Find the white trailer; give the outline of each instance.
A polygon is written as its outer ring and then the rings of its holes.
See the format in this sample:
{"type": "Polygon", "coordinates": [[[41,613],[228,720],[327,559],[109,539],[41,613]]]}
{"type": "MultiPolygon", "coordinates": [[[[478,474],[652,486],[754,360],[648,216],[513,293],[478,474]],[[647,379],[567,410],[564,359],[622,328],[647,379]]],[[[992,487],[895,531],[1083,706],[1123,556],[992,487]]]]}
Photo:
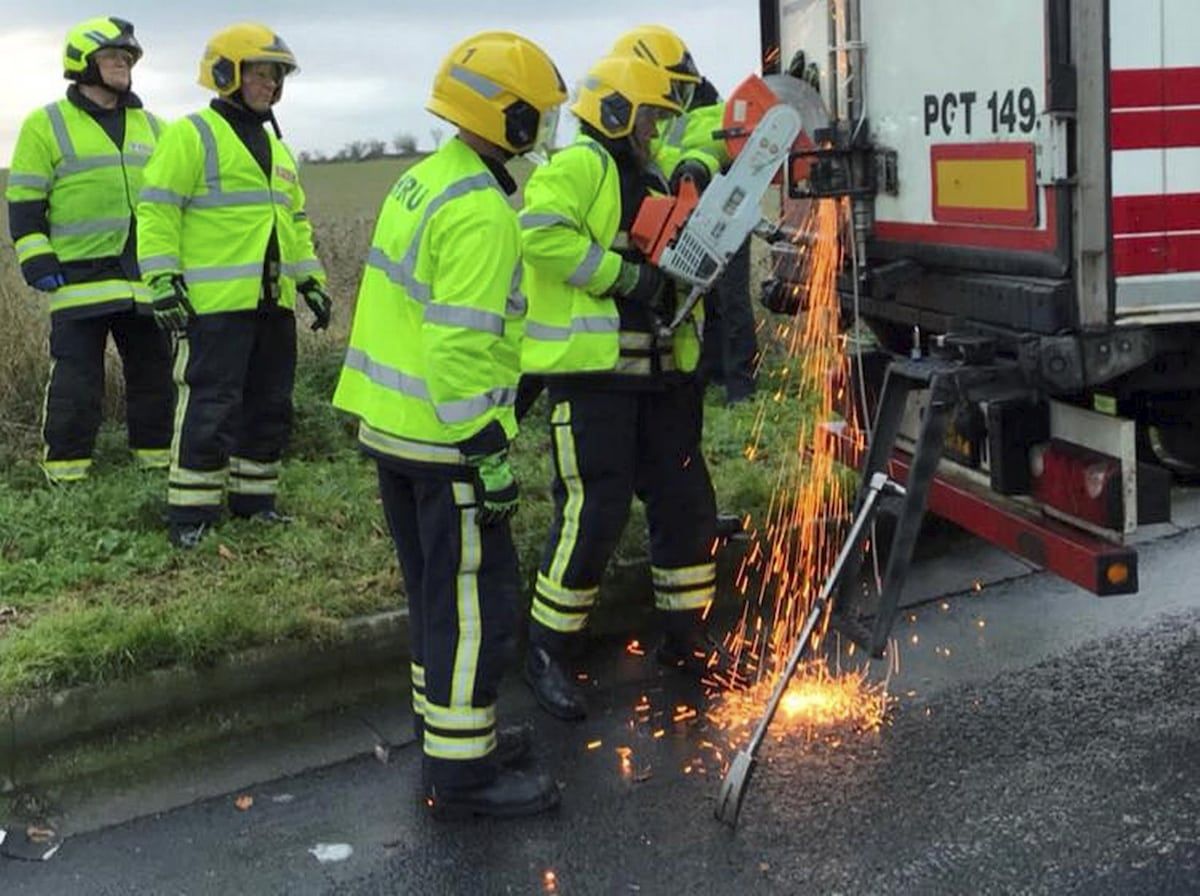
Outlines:
{"type": "MultiPolygon", "coordinates": [[[[815,85],[830,112],[830,131],[810,135],[824,153],[788,171],[809,171],[808,180],[784,183],[785,197],[853,194],[859,279],[846,278],[845,306],[859,311],[888,352],[905,357],[947,333],[983,344],[1023,372],[1032,393],[1011,402],[982,400],[954,415],[952,458],[943,460],[929,495],[930,508],[1100,594],[1136,591],[1136,556],[1122,544],[1140,523],[1165,519],[1168,487],[1162,464],[1177,470],[1200,470],[1200,149],[1200,1],[1179,0],[764,0],[760,6],[764,74],[790,73],[815,85]],[[1106,571],[1133,565],[1134,574],[1115,584],[1106,571]]],[[[922,411],[919,392],[908,410],[914,421],[922,411]]]]}

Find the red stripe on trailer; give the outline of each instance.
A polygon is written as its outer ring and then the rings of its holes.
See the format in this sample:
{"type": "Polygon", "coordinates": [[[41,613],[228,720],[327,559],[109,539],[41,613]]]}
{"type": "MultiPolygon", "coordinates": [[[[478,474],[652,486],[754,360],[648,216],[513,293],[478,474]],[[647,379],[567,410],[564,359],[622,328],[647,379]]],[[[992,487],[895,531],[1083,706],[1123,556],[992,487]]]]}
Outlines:
{"type": "MultiPolygon", "coordinates": [[[[928,510],[961,526],[977,536],[1096,594],[1105,595],[1137,593],[1137,552],[1130,547],[1112,543],[1072,526],[1008,504],[999,504],[966,484],[955,482],[939,474],[932,480],[928,501],[928,510]],[[1111,564],[1125,564],[1130,575],[1123,585],[1112,585],[1105,579],[1105,571],[1111,564]]],[[[835,455],[843,464],[860,470],[865,450],[840,434],[825,429],[825,435],[833,439],[835,455]]],[[[901,483],[907,482],[912,457],[906,452],[895,448],[889,466],[889,476],[901,483]]]]}
{"type": "Polygon", "coordinates": [[[1153,109],[1155,110],[1113,112],[1111,116],[1111,142],[1113,150],[1122,150],[1191,147],[1200,147],[1200,109],[1153,109]]]}
{"type": "Polygon", "coordinates": [[[1167,272],[1187,272],[1200,271],[1200,232],[1190,234],[1166,234],[1167,272]]]}
{"type": "Polygon", "coordinates": [[[1157,234],[1152,236],[1126,237],[1115,238],[1113,242],[1113,271],[1116,276],[1165,273],[1167,269],[1167,247],[1165,234],[1157,234]]]}
{"type": "Polygon", "coordinates": [[[1114,234],[1162,233],[1172,231],[1200,230],[1200,193],[1180,194],[1114,196],[1112,206],[1113,213],[1112,220],[1114,234]]]}
{"type": "Polygon", "coordinates": [[[1114,274],[1118,276],[1193,272],[1200,271],[1200,233],[1167,233],[1147,236],[1127,237],[1115,237],[1113,243],[1114,251],[1113,266],[1114,274]]]}
{"type": "Polygon", "coordinates": [[[1113,70],[1110,76],[1110,104],[1113,109],[1195,105],[1200,105],[1200,67],[1174,67],[1168,68],[1113,70]]]}

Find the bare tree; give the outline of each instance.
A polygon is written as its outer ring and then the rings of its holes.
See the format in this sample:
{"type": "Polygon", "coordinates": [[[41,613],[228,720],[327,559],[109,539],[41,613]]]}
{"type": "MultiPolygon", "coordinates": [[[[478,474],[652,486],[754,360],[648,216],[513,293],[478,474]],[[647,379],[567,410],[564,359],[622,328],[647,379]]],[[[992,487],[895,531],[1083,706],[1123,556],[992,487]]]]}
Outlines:
{"type": "Polygon", "coordinates": [[[365,160],[380,158],[386,154],[387,144],[382,139],[371,139],[366,142],[366,148],[361,158],[365,160]]]}
{"type": "Polygon", "coordinates": [[[395,151],[399,155],[410,155],[416,153],[416,140],[413,135],[406,133],[399,133],[392,139],[392,145],[395,151]]]}
{"type": "Polygon", "coordinates": [[[444,130],[439,127],[430,128],[430,134],[435,149],[439,148],[441,142],[444,137],[444,130]]]}

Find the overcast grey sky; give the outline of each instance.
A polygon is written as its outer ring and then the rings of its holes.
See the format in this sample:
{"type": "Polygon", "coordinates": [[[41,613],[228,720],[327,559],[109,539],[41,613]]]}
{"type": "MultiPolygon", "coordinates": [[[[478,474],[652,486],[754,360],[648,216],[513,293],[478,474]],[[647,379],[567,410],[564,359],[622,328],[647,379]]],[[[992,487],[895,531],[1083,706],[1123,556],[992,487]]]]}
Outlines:
{"type": "Polygon", "coordinates": [[[277,113],[287,141],[294,149],[333,152],[352,139],[390,139],[400,132],[411,133],[423,148],[431,145],[430,131],[439,122],[423,110],[432,76],[445,52],[460,39],[481,29],[511,29],[536,41],[551,54],[571,87],[625,28],[657,22],[675,28],[688,43],[700,68],[724,94],[759,65],[758,3],[747,0],[609,0],[601,4],[567,0],[401,0],[345,0],[239,3],[222,0],[131,0],[97,5],[59,0],[0,0],[4,24],[0,45],[7,80],[0,94],[0,166],[7,166],[20,123],[30,110],[62,96],[61,60],[63,37],[73,23],[97,15],[116,15],[132,21],[146,54],[134,71],[134,87],[149,108],[171,119],[206,104],[211,95],[196,84],[198,61],[208,36],[231,22],[259,20],[281,34],[297,56],[302,72],[289,82],[277,113]]]}

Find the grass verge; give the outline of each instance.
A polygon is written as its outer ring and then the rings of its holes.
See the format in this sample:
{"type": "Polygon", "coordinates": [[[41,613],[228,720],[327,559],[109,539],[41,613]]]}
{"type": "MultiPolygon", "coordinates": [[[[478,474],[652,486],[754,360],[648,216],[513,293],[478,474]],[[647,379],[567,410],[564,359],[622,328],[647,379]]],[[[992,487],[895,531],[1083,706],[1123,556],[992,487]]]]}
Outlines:
{"type": "MultiPolygon", "coordinates": [[[[337,636],[338,620],[397,607],[403,601],[402,587],[377,497],[373,466],[355,451],[350,422],[331,408],[328,401],[340,362],[340,351],[308,353],[298,375],[296,431],[282,481],[281,505],[297,519],[292,526],[270,527],[243,521],[226,522],[193,553],[170,549],[164,533],[165,475],[137,471],[129,461],[120,429],[104,430],[91,479],[67,488],[46,487],[31,453],[9,464],[0,478],[0,701],[43,689],[113,680],[172,664],[202,665],[233,650],[297,639],[317,641],[337,636]]],[[[766,510],[775,475],[772,451],[787,451],[804,406],[795,401],[779,403],[764,429],[763,448],[752,463],[742,453],[760,408],[751,402],[725,409],[714,396],[707,408],[705,450],[722,508],[761,514],[766,510]]],[[[524,575],[531,580],[543,548],[550,517],[548,434],[544,414],[534,410],[513,452],[524,501],[513,526],[524,575]]],[[[637,504],[618,554],[627,558],[644,552],[644,518],[637,504]]]]}

